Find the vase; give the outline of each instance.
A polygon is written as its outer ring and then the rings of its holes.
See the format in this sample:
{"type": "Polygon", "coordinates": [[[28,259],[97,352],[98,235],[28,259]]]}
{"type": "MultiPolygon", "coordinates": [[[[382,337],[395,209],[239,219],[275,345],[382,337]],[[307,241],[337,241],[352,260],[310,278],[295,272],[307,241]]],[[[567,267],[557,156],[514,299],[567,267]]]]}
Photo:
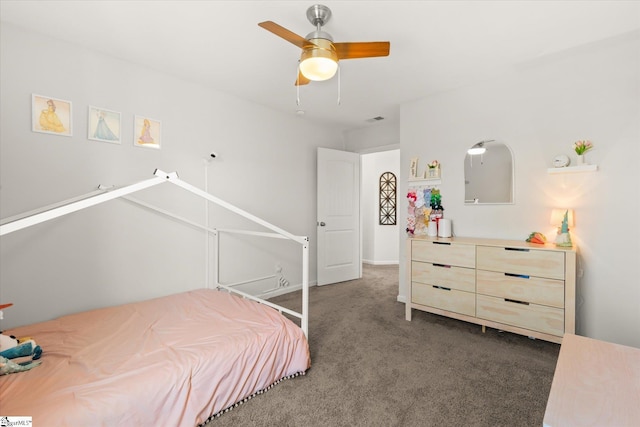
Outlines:
{"type": "Polygon", "coordinates": [[[576,165],[579,166],[581,166],[586,164],[584,156],[586,156],[583,154],[578,154],[577,157],[576,165]]]}

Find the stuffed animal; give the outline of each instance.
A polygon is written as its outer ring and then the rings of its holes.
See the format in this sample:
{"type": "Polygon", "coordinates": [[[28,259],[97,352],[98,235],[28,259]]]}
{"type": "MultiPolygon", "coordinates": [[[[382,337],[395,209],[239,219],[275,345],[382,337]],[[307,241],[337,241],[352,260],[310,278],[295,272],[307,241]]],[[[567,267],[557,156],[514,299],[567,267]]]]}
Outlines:
{"type": "Polygon", "coordinates": [[[545,236],[542,233],[538,232],[532,232],[526,240],[527,242],[539,244],[545,244],[547,240],[545,236]]]}
{"type": "MultiPolygon", "coordinates": [[[[35,362],[42,356],[42,348],[30,337],[25,337],[19,339],[12,335],[3,334],[0,330],[0,375],[10,374],[10,373],[26,371],[41,364],[41,361],[35,362]],[[19,362],[18,361],[9,359],[23,358],[27,359],[19,362]]],[[[11,304],[1,306],[3,308],[11,305],[11,304]]]]}
{"type": "Polygon", "coordinates": [[[38,360],[42,354],[42,350],[40,346],[36,344],[34,340],[28,339],[21,341],[13,336],[0,333],[0,376],[7,374],[25,371],[29,370],[41,364],[38,360]],[[26,360],[19,362],[12,360],[18,358],[26,358],[26,360]]]}
{"type": "Polygon", "coordinates": [[[3,351],[12,348],[16,347],[18,344],[18,339],[14,336],[2,334],[0,331],[0,351],[3,351]]]}
{"type": "Polygon", "coordinates": [[[35,341],[29,337],[18,339],[12,335],[6,335],[0,332],[0,356],[10,359],[21,357],[31,356],[34,361],[41,357],[42,351],[41,347],[37,345],[35,341]]]}
{"type": "Polygon", "coordinates": [[[4,357],[0,356],[0,376],[20,372],[27,371],[31,369],[40,365],[42,361],[28,361],[17,363],[4,357]]]}

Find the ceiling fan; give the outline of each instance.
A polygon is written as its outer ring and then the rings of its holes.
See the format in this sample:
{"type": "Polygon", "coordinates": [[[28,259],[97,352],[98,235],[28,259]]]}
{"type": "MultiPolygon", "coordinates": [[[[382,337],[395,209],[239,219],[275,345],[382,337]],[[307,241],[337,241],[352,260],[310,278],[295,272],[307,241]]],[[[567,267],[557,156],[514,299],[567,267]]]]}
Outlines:
{"type": "Polygon", "coordinates": [[[302,37],[271,21],[260,22],[258,25],[302,49],[296,85],[304,85],[312,81],[320,81],[327,80],[333,77],[338,69],[338,60],[388,56],[391,44],[387,41],[379,42],[350,42],[334,43],[330,34],[322,30],[322,26],[326,24],[331,17],[331,10],[326,6],[318,4],[308,8],[306,15],[311,24],[316,26],[316,30],[310,33],[306,37],[302,37]]]}

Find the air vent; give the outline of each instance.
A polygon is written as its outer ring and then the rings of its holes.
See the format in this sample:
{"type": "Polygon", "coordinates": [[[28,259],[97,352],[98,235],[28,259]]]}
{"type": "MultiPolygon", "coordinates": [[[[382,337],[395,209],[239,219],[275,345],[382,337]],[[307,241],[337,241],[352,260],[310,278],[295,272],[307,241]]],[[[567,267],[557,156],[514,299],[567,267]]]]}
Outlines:
{"type": "Polygon", "coordinates": [[[379,121],[384,120],[384,117],[378,116],[366,120],[366,122],[373,123],[379,121]]]}

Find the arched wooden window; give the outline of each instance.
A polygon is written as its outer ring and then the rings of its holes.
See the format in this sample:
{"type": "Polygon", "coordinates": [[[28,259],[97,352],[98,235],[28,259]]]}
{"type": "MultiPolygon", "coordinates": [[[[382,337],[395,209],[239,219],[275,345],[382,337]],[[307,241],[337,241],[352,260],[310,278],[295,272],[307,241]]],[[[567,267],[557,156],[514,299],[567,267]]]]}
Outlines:
{"type": "Polygon", "coordinates": [[[392,172],[385,172],[380,176],[379,185],[379,225],[396,225],[397,178],[392,172]]]}

